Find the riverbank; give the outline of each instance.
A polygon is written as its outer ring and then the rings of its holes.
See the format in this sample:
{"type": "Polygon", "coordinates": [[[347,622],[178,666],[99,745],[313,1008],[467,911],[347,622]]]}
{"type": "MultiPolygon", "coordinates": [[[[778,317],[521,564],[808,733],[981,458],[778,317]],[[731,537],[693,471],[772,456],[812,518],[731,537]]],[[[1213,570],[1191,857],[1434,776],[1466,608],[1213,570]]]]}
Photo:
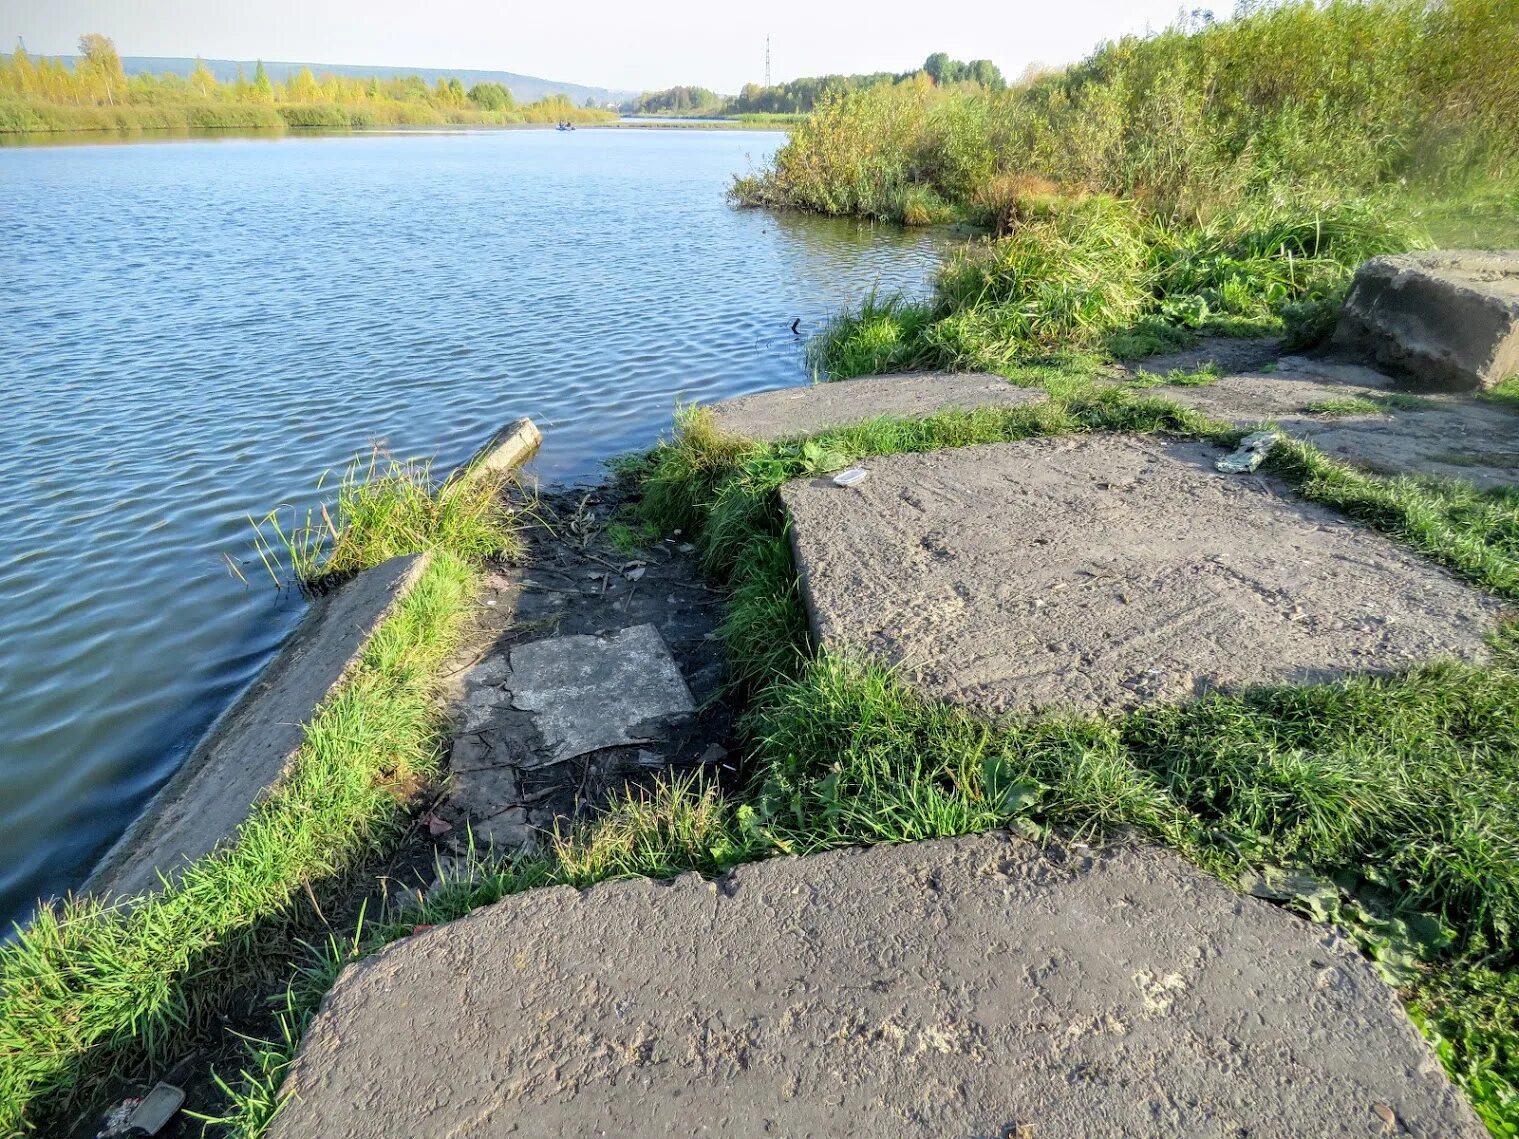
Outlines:
{"type": "Polygon", "coordinates": [[[615,112],[575,107],[559,99],[501,111],[460,108],[444,109],[422,104],[372,102],[361,105],[312,104],[304,105],[233,104],[213,101],[174,103],[149,106],[86,106],[0,101],[0,134],[58,134],[110,131],[130,133],[161,131],[215,130],[355,130],[394,127],[461,126],[552,126],[562,121],[588,125],[615,123],[615,112]]]}
{"type": "MultiPolygon", "coordinates": [[[[672,440],[621,467],[618,484],[528,504],[516,521],[532,531],[524,564],[490,570],[476,617],[465,618],[461,592],[382,656],[405,666],[407,696],[374,688],[386,712],[448,689],[452,779],[436,783],[447,738],[437,711],[422,714],[422,752],[402,780],[373,754],[394,755],[394,738],[362,739],[363,801],[330,796],[331,772],[299,783],[347,821],[392,820],[365,835],[366,850],[402,820],[448,867],[435,888],[409,877],[379,910],[363,911],[375,883],[321,871],[308,915],[326,913],[329,939],[315,959],[292,959],[279,906],[242,935],[191,931],[195,982],[156,950],[130,969],[124,933],[227,911],[181,885],[132,911],[148,918],[82,912],[6,956],[7,1032],[33,1027],[38,1039],[0,1051],[0,1069],[47,1120],[172,1067],[238,995],[298,968],[274,1043],[256,1048],[235,1081],[219,1048],[229,1107],[219,1109],[203,1068],[190,1080],[227,1135],[263,1135],[304,1029],[345,963],[502,898],[558,883],[582,886],[632,875],[716,874],[761,858],[1010,828],[1041,841],[1131,833],[1172,847],[1212,874],[1349,932],[1409,1006],[1496,1135],[1515,1124],[1511,974],[1498,958],[1519,890],[1513,878],[1503,756],[1516,754],[1519,690],[1511,637],[1495,630],[1491,660],[1398,667],[1390,675],[1254,688],[1113,714],[991,716],[919,693],[910,676],[849,656],[816,632],[818,594],[804,592],[786,529],[796,510],[782,496],[851,464],[886,480],[890,455],[967,455],[990,444],[1133,439],[1230,447],[1247,428],[1203,417],[1173,401],[1155,377],[1072,364],[1019,374],[1026,388],[980,389],[919,378],[908,388],[861,380],[829,421],[796,391],[718,411],[684,413],[672,440]],[[610,629],[663,629],[677,663],[661,730],[637,700],[624,708],[637,733],[589,740],[585,771],[557,754],[533,761],[533,747],[554,743],[536,718],[556,716],[549,648],[617,654],[633,647],[610,629]],[[137,1031],[112,1039],[93,994],[110,989],[116,1018],[133,1008],[137,1031]],[[933,399],[907,418],[880,418],[873,391],[893,402],[933,399]],[[58,1000],[71,1009],[73,1048],[57,1050],[58,1000]],[[509,673],[519,665],[545,685],[532,697],[509,673]],[[678,727],[700,695],[706,729],[678,727]],[[105,960],[95,990],[76,962],[105,960]],[[447,637],[418,652],[423,624],[447,637]],[[118,983],[153,975],[152,994],[118,983]],[[787,428],[796,413],[826,430],[787,428]]],[[[1266,469],[1283,491],[1357,521],[1346,533],[1383,533],[1454,571],[1502,600],[1519,601],[1519,521],[1508,493],[1368,476],[1299,443],[1274,453],[1266,469]]],[[[1245,379],[1240,414],[1260,405],[1262,386],[1300,384],[1292,361],[1260,358],[1245,379]]],[[[1237,390],[1234,378],[1178,360],[1175,392],[1237,390]]],[[[1432,415],[1410,401],[1377,417],[1432,415]]],[[[428,858],[411,851],[408,873],[427,875],[428,858]]],[[[639,654],[641,681],[660,671],[639,654]]],[[[258,862],[241,881],[268,882],[258,862]]]]}
{"type": "MultiPolygon", "coordinates": [[[[871,380],[860,381],[836,426],[805,439],[779,425],[775,441],[745,439],[746,425],[777,414],[741,400],[718,430],[706,411],[684,415],[672,441],[622,470],[639,497],[637,511],[555,527],[562,540],[612,554],[608,542],[628,543],[602,569],[630,596],[639,562],[679,561],[660,551],[688,540],[726,596],[718,634],[727,659],[727,713],[737,716],[736,749],[696,773],[664,778],[551,842],[499,864],[468,857],[412,910],[402,911],[361,945],[336,947],[322,974],[505,898],[563,883],[580,887],[629,876],[715,875],[757,859],[1010,828],[1037,841],[1135,834],[1172,847],[1216,876],[1311,919],[1348,930],[1385,981],[1396,986],[1495,1135],[1515,1125],[1512,973],[1494,957],[1516,896],[1507,814],[1506,756],[1515,755],[1519,697],[1512,633],[1495,626],[1491,660],[1394,668],[1391,675],[1248,688],[1108,715],[992,715],[921,695],[909,675],[859,660],[817,639],[817,565],[799,582],[796,563],[812,539],[786,535],[798,518],[780,492],[824,485],[823,474],[856,464],[884,480],[891,456],[979,456],[989,444],[1134,439],[1231,447],[1247,429],[1203,417],[1165,397],[1168,388],[1074,367],[1022,376],[1034,400],[994,410],[966,389],[911,419],[874,418],[871,380]]],[[[1276,453],[1266,468],[1277,492],[1357,520],[1345,534],[1380,531],[1510,602],[1519,600],[1519,522],[1507,495],[1369,476],[1298,443],[1276,453]]],[[[285,1042],[259,1051],[232,1134],[258,1136],[275,1115],[297,1039],[316,1013],[326,983],[293,989],[285,1042]]],[[[1288,362],[1267,361],[1250,374],[1256,387],[1297,384],[1288,362]]],[[[521,580],[552,591],[585,588],[526,569],[521,580]]],[[[486,658],[475,665],[493,686],[515,687],[486,658]]],[[[813,418],[798,393],[776,393],[804,421],[813,418]]],[[[935,532],[948,551],[957,548],[957,520],[935,532]]],[[[923,377],[910,399],[934,398],[934,377],[923,377]]],[[[545,634],[540,626],[522,629],[515,645],[545,634]]],[[[471,721],[487,733],[505,730],[488,718],[471,721]]],[[[1243,543],[1269,562],[1274,546],[1243,543]]],[[[886,384],[883,409],[905,393],[886,384]]],[[[1259,393],[1242,395],[1241,415],[1257,404],[1259,393]]],[[[917,632],[902,650],[926,649],[917,632]]],[[[1213,381],[1235,390],[1222,369],[1213,381]]]]}

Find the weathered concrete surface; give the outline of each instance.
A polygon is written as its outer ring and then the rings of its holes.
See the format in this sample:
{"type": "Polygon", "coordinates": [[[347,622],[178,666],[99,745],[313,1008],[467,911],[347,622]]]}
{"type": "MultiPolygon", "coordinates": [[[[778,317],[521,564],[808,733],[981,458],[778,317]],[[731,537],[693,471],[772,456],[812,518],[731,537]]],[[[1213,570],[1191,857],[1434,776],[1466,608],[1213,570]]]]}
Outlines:
{"type": "Polygon", "coordinates": [[[1311,442],[1332,457],[1378,474],[1422,474],[1460,478],[1488,487],[1519,483],[1519,414],[1498,404],[1444,391],[1413,394],[1384,374],[1367,367],[1301,357],[1283,357],[1271,373],[1259,371],[1228,375],[1206,386],[1163,385],[1147,392],[1244,426],[1270,420],[1291,435],[1311,442]],[[1307,410],[1324,400],[1366,398],[1383,401],[1381,412],[1368,414],[1328,415],[1307,410]],[[1404,396],[1404,407],[1395,401],[1404,396]]]}
{"type": "Polygon", "coordinates": [[[426,567],[426,555],[399,556],[359,575],[317,601],[281,651],[233,705],[215,723],[176,774],[94,870],[83,891],[103,896],[138,894],[158,887],[160,872],[171,877],[188,861],[204,856],[233,835],[257,801],[277,782],[304,739],[303,727],[332,688],[345,676],[376,630],[426,567]]]}
{"type": "Polygon", "coordinates": [[[763,392],[711,404],[710,409],[718,428],[733,434],[766,441],[806,435],[865,422],[882,416],[921,417],[952,408],[1011,407],[1032,405],[1047,397],[1041,390],[1017,387],[999,376],[975,373],[926,373],[873,376],[763,392]]]}
{"type": "Polygon", "coordinates": [[[1371,354],[1376,363],[1433,385],[1458,389],[1489,387],[1519,372],[1519,253],[1444,251],[1373,258],[1358,270],[1332,341],[1337,348],[1371,354]]]}
{"type": "Polygon", "coordinates": [[[1265,476],[1220,475],[1212,466],[1222,450],[1202,443],[1096,436],[1043,439],[868,460],[869,481],[846,491],[825,480],[796,480],[782,488],[813,628],[823,642],[896,665],[919,691],[996,712],[1011,708],[1110,708],[1195,695],[1216,687],[1325,680],[1349,672],[1393,669],[1442,655],[1479,659],[1499,604],[1392,541],[1350,524],[1329,509],[1298,501],[1265,476]]]}
{"type": "Polygon", "coordinates": [[[485,474],[507,474],[533,455],[542,443],[541,432],[531,418],[523,417],[512,422],[493,435],[457,473],[458,477],[473,477],[485,474]]]}
{"type": "Polygon", "coordinates": [[[693,877],[532,891],[400,943],[344,973],[312,1026],[282,1092],[292,1097],[270,1128],[270,1139],[483,1139],[488,1136],[1022,1136],[1053,1139],[1406,1135],[1474,1139],[1485,1134],[1387,989],[1344,941],[1257,899],[1240,896],[1153,846],[1045,852],[1002,834],[770,861],[740,868],[715,885],[693,877]]]}
{"type": "Polygon", "coordinates": [[[606,636],[559,636],[516,647],[510,653],[510,674],[506,679],[516,708],[533,712],[540,732],[554,760],[570,759],[595,750],[641,742],[638,724],[694,711],[690,692],[663,639],[652,624],[627,628],[606,636]]]}

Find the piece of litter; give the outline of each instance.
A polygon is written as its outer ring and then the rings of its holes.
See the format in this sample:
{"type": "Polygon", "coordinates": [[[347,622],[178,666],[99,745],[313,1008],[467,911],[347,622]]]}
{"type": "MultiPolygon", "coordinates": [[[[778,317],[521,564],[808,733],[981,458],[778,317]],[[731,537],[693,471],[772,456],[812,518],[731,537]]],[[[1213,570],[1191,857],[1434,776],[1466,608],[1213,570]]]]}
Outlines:
{"type": "Polygon", "coordinates": [[[861,468],[849,468],[834,475],[832,480],[838,487],[851,487],[863,482],[869,477],[867,471],[861,468]]]}
{"type": "Polygon", "coordinates": [[[126,1134],[153,1136],[158,1134],[179,1111],[185,1101],[185,1094],[181,1089],[165,1083],[158,1083],[142,1099],[126,1122],[126,1134]]]}
{"type": "Polygon", "coordinates": [[[1234,452],[1216,461],[1215,468],[1222,473],[1238,474],[1253,472],[1259,468],[1269,454],[1272,448],[1282,437],[1276,432],[1265,431],[1254,433],[1244,438],[1234,452]]]}

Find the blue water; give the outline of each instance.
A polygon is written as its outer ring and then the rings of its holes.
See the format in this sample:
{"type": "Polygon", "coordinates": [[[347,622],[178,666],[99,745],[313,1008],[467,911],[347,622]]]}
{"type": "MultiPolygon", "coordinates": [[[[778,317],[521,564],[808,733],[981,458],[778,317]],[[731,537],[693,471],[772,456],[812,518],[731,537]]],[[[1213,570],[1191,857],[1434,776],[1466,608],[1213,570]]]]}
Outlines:
{"type": "Polygon", "coordinates": [[[787,326],[799,316],[805,331],[869,288],[920,290],[935,261],[933,239],[844,222],[734,210],[723,201],[729,178],[772,152],[782,135],[744,132],[582,130],[191,140],[118,146],[80,145],[0,149],[0,349],[6,391],[0,473],[10,501],[0,573],[0,918],[23,918],[36,898],[73,888],[172,772],[200,732],[265,662],[300,615],[300,599],[274,591],[252,554],[248,516],[316,502],[318,478],[380,441],[398,455],[458,463],[497,426],[531,414],[548,437],[536,469],[548,481],[595,477],[601,457],[650,443],[668,424],[676,400],[708,399],[807,380],[801,348],[787,326]]]}

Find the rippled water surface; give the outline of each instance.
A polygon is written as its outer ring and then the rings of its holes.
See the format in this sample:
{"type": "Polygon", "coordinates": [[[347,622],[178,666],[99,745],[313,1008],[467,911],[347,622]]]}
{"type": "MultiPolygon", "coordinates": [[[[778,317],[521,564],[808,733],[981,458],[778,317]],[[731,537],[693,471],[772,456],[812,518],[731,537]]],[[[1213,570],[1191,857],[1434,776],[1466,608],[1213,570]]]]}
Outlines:
{"type": "Polygon", "coordinates": [[[194,141],[117,146],[57,146],[0,150],[0,356],[5,366],[3,480],[10,502],[0,573],[0,917],[23,915],[34,898],[72,887],[168,776],[205,725],[257,671],[300,615],[299,601],[276,594],[251,566],[248,515],[315,500],[318,477],[380,440],[398,454],[458,463],[493,429],[523,413],[538,419],[548,438],[537,469],[548,480],[594,477],[601,457],[650,442],[667,424],[676,399],[706,399],[806,380],[800,346],[787,327],[798,316],[808,328],[868,288],[919,290],[935,260],[930,239],[845,223],[732,210],[722,200],[727,181],[783,141],[776,134],[586,130],[194,141]],[[242,564],[248,585],[228,571],[227,556],[242,564]]]}

